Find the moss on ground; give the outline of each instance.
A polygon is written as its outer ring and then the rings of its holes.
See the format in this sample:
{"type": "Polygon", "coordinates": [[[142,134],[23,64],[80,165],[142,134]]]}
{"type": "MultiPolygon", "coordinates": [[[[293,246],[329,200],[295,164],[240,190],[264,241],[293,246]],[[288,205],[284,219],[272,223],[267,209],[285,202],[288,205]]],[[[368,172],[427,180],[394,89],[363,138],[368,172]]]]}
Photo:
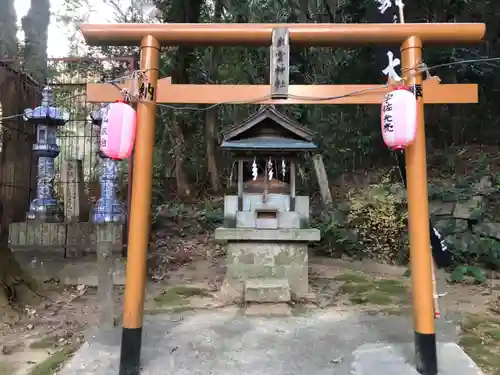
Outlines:
{"type": "Polygon", "coordinates": [[[342,282],[357,283],[366,283],[370,281],[364,274],[358,273],[345,273],[335,276],[334,279],[336,281],[342,282]]]}
{"type": "Polygon", "coordinates": [[[500,375],[500,318],[484,314],[469,314],[464,320],[461,325],[462,333],[459,344],[470,357],[487,373],[493,375],[500,375]]]}
{"type": "Polygon", "coordinates": [[[29,348],[32,349],[46,349],[51,348],[55,346],[58,340],[58,336],[47,336],[38,340],[31,343],[30,342],[29,348]]]}
{"type": "Polygon", "coordinates": [[[173,288],[166,290],[155,298],[155,304],[157,307],[176,306],[185,305],[189,303],[188,299],[191,297],[213,297],[210,293],[204,289],[192,287],[173,287],[173,288]]]}
{"type": "Polygon", "coordinates": [[[381,305],[381,306],[401,303],[408,296],[408,292],[406,286],[398,280],[388,279],[382,279],[378,280],[359,273],[348,273],[336,276],[335,281],[341,282],[339,289],[340,294],[345,295],[352,304],[360,305],[362,304],[381,305]]]}
{"type": "Polygon", "coordinates": [[[348,295],[353,295],[362,294],[372,290],[373,288],[373,284],[371,283],[360,283],[346,282],[340,286],[340,293],[348,295]]]}
{"type": "Polygon", "coordinates": [[[0,360],[0,375],[11,375],[14,373],[14,369],[10,363],[6,361],[2,360],[0,360]]]}
{"type": "Polygon", "coordinates": [[[73,345],[61,349],[52,354],[49,358],[38,364],[29,371],[28,375],[54,375],[61,367],[72,355],[79,347],[73,345]]]}
{"type": "Polygon", "coordinates": [[[397,280],[389,279],[383,279],[375,282],[375,287],[378,291],[394,296],[400,297],[408,295],[408,291],[405,285],[401,282],[397,280]]]}

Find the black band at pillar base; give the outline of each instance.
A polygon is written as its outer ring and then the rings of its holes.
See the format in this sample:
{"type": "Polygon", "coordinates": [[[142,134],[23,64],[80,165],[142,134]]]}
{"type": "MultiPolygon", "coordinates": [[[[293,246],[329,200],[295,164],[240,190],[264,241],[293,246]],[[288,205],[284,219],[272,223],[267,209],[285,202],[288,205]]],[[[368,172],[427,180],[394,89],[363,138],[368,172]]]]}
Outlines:
{"type": "Polygon", "coordinates": [[[416,364],[416,368],[419,373],[423,375],[438,375],[437,357],[436,338],[435,333],[430,334],[426,334],[415,332],[415,344],[416,364]]]}
{"type": "Polygon", "coordinates": [[[139,375],[140,371],[140,360],[142,337],[142,327],[138,328],[125,328],[124,326],[122,333],[121,349],[120,362],[119,375],[139,375]]]}

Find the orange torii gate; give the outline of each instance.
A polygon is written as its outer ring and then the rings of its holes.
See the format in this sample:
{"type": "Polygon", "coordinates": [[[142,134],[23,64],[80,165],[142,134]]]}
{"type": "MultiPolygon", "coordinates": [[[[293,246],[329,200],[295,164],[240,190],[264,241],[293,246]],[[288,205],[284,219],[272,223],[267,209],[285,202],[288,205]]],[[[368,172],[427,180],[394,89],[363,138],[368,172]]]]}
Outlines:
{"type": "MultiPolygon", "coordinates": [[[[120,24],[83,24],[80,29],[89,45],[141,45],[140,69],[146,76],[145,96],[137,103],[138,125],[134,157],[135,170],[133,178],[127,264],[120,366],[120,375],[139,375],[144,296],[146,277],[146,259],[149,235],[152,173],[152,156],[154,143],[156,103],[203,104],[252,102],[262,104],[372,104],[381,103],[383,95],[391,89],[381,85],[292,85],[288,87],[288,99],[270,100],[271,85],[187,85],[173,84],[169,78],[159,79],[160,47],[166,45],[207,45],[270,46],[274,29],[287,29],[291,44],[306,46],[326,46],[331,47],[376,44],[382,45],[401,44],[402,70],[407,85],[414,86],[418,102],[418,129],[415,143],[405,151],[408,185],[409,226],[416,360],[417,370],[425,375],[437,375],[437,362],[430,246],[424,117],[424,104],[474,103],[478,101],[477,84],[441,84],[435,80],[422,80],[422,45],[440,45],[477,43],[484,39],[485,24],[409,24],[120,24]],[[263,99],[255,102],[260,95],[263,99]]],[[[98,103],[110,102],[121,98],[119,90],[108,84],[87,84],[87,101],[98,103]]]]}

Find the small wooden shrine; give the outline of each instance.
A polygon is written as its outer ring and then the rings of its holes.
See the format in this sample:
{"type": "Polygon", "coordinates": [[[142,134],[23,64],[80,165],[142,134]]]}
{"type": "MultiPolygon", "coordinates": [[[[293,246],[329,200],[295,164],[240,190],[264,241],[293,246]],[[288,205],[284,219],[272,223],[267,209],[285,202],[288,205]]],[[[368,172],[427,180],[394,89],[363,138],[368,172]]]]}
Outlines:
{"type": "Polygon", "coordinates": [[[309,228],[309,197],[296,195],[296,177],[297,163],[306,152],[316,151],[317,147],[313,140],[313,134],[295,121],[281,113],[273,106],[266,105],[240,124],[231,128],[225,132],[221,148],[232,153],[237,161],[237,195],[226,195],[224,205],[225,227],[216,229],[216,239],[228,241],[228,269],[223,289],[224,294],[229,300],[251,302],[287,302],[294,298],[299,298],[308,292],[307,242],[320,240],[320,230],[309,228]]]}
{"type": "Polygon", "coordinates": [[[317,147],[313,142],[313,133],[277,110],[273,105],[261,106],[260,110],[248,118],[242,123],[228,130],[225,134],[221,149],[231,151],[238,162],[238,208],[242,211],[243,193],[262,193],[263,202],[267,201],[269,194],[285,194],[289,196],[289,209],[294,212],[296,192],[296,164],[301,155],[305,152],[315,151],[317,147]],[[247,179],[250,171],[252,178],[247,179]]]}

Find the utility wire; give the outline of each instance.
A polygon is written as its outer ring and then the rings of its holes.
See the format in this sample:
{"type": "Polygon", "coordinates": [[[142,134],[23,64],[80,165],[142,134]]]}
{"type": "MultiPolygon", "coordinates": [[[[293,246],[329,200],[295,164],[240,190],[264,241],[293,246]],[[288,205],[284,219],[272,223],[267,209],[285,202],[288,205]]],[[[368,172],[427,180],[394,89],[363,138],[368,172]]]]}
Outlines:
{"type": "MultiPolygon", "coordinates": [[[[313,97],[288,94],[289,98],[300,100],[315,101],[321,102],[322,101],[327,101],[340,99],[363,94],[367,92],[383,90],[393,86],[397,86],[401,84],[399,82],[392,85],[388,84],[361,90],[353,91],[343,95],[327,97],[313,97]]],[[[491,58],[483,58],[463,60],[428,67],[424,64],[419,64],[412,68],[406,69],[405,72],[409,72],[413,71],[413,74],[430,71],[441,67],[450,66],[461,64],[484,63],[495,61],[499,61],[500,57],[495,57],[491,58]]],[[[227,102],[216,103],[206,107],[197,107],[187,106],[185,107],[159,103],[157,105],[164,108],[168,108],[181,111],[206,111],[221,105],[228,104],[251,104],[262,101],[271,99],[271,95],[251,100],[236,102],[233,101],[227,102]]]]}
{"type": "MultiPolygon", "coordinates": [[[[272,99],[270,94],[265,96],[241,101],[235,101],[219,102],[205,107],[179,106],[160,103],[156,103],[158,107],[168,108],[180,111],[198,111],[203,112],[225,104],[254,104],[263,101],[272,99]]],[[[463,64],[486,63],[496,61],[500,61],[500,57],[490,57],[488,58],[469,59],[440,64],[428,67],[424,64],[420,64],[412,68],[404,70],[402,73],[413,72],[409,74],[414,74],[422,72],[428,72],[437,68],[446,67],[463,64]]],[[[388,84],[361,90],[353,91],[339,96],[323,97],[312,97],[288,94],[289,98],[300,100],[315,101],[329,101],[363,94],[367,92],[383,90],[401,83],[397,83],[392,85],[388,84]]],[[[124,80],[136,77],[137,74],[144,74],[144,71],[135,71],[131,73],[103,83],[107,84],[111,84],[121,90],[118,84],[124,80]]],[[[57,100],[52,103],[52,106],[86,95],[80,92],[79,94],[71,95],[57,100]]],[[[24,113],[17,114],[3,117],[0,117],[0,122],[25,116],[24,113]]],[[[18,130],[11,128],[5,124],[1,126],[13,130],[18,130]]]]}

